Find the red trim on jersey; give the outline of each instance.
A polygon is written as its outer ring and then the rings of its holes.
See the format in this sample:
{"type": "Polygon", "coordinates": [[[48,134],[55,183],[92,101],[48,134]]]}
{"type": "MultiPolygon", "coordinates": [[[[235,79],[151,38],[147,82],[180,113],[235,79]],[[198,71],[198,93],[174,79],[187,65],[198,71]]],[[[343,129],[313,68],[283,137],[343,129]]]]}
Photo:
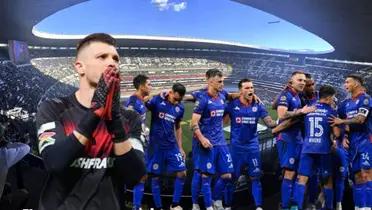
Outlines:
{"type": "Polygon", "coordinates": [[[298,92],[292,87],[288,85],[286,89],[294,96],[298,95],[298,92]]]}
{"type": "MultiPolygon", "coordinates": [[[[113,137],[109,133],[105,125],[104,121],[101,121],[97,126],[96,130],[93,133],[93,140],[89,140],[87,144],[85,146],[85,153],[90,157],[108,157],[112,151],[113,143],[111,139],[113,137]]],[[[71,135],[76,126],[73,122],[69,121],[67,121],[63,123],[64,125],[64,129],[66,136],[71,135]]]]}
{"type": "Polygon", "coordinates": [[[362,91],[360,92],[354,97],[352,97],[353,102],[354,101],[358,99],[361,95],[366,94],[364,93],[366,92],[362,91]]]}

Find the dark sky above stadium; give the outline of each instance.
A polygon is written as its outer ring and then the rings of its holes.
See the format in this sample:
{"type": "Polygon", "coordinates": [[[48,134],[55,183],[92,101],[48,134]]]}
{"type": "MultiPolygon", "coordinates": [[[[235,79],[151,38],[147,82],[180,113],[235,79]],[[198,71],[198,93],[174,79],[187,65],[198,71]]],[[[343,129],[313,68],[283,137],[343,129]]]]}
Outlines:
{"type": "Polygon", "coordinates": [[[228,0],[92,0],[60,11],[45,19],[34,27],[34,33],[42,36],[59,35],[84,35],[95,32],[105,32],[117,35],[130,35],[193,38],[224,41],[273,50],[279,50],[312,53],[328,52],[333,51],[333,47],[321,38],[286,21],[262,11],[228,0]]]}

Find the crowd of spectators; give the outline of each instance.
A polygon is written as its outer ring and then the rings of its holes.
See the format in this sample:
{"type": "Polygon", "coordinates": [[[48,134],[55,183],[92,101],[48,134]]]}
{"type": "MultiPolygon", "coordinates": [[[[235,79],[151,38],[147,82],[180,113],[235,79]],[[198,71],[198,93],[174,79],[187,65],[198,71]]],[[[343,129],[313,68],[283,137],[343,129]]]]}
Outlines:
{"type": "MultiPolygon", "coordinates": [[[[133,92],[132,78],[139,73],[148,74],[155,88],[164,89],[171,86],[175,82],[184,83],[188,89],[194,89],[203,86],[205,79],[205,71],[210,68],[217,68],[222,69],[226,78],[225,86],[235,87],[241,78],[246,77],[254,81],[257,93],[265,104],[269,105],[283,88],[292,72],[301,69],[312,74],[318,85],[323,84],[333,85],[339,92],[339,99],[342,100],[346,95],[343,89],[343,83],[345,76],[351,73],[360,73],[365,79],[368,90],[372,91],[372,67],[364,64],[355,64],[348,62],[342,62],[311,58],[305,58],[301,65],[291,62],[291,56],[249,53],[244,54],[240,53],[217,52],[158,51],[135,50],[123,51],[119,50],[121,63],[120,65],[123,81],[121,85],[123,94],[133,92]]],[[[30,51],[33,58],[30,64],[15,66],[11,61],[4,59],[0,60],[0,94],[2,98],[0,102],[0,112],[4,113],[17,107],[29,113],[30,119],[26,121],[16,118],[7,120],[12,120],[9,137],[11,139],[21,139],[26,142],[35,137],[32,127],[33,123],[32,117],[36,111],[38,103],[49,98],[67,95],[75,91],[78,84],[78,76],[73,68],[73,55],[63,50],[53,50],[53,56],[39,49],[37,53],[30,51]],[[27,135],[21,135],[18,131],[22,126],[27,135]]]]}
{"type": "Polygon", "coordinates": [[[45,75],[32,65],[15,66],[11,61],[5,61],[0,64],[0,95],[2,96],[2,100],[0,100],[0,109],[5,110],[11,109],[15,107],[21,107],[31,113],[36,112],[36,106],[38,102],[42,95],[48,87],[52,85],[54,81],[50,78],[45,75]]]}

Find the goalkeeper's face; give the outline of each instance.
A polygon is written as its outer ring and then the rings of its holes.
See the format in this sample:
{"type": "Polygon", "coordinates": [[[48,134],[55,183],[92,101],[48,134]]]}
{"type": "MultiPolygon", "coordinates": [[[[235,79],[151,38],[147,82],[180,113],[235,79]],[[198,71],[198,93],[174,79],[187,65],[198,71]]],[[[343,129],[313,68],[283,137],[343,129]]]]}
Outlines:
{"type": "Polygon", "coordinates": [[[119,71],[119,56],[117,52],[115,47],[101,42],[93,42],[86,46],[81,50],[78,55],[75,63],[75,67],[79,74],[81,79],[86,81],[89,85],[95,87],[97,84],[102,74],[105,70],[110,68],[119,71]]]}

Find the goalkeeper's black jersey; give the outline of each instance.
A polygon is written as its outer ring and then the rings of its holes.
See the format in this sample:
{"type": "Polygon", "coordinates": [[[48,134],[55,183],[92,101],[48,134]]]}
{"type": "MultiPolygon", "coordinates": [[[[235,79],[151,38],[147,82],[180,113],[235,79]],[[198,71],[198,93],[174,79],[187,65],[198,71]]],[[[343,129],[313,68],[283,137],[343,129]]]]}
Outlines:
{"type": "MultiPolygon", "coordinates": [[[[106,128],[105,122],[102,120],[98,125],[92,136],[94,138],[84,147],[72,134],[77,124],[88,110],[79,103],[74,95],[67,97],[50,100],[44,102],[39,106],[36,118],[37,122],[39,145],[39,151],[42,156],[46,168],[49,173],[47,180],[41,194],[39,209],[45,209],[49,210],[62,209],[70,210],[77,209],[87,209],[91,210],[100,209],[121,209],[118,197],[119,190],[124,190],[123,174],[115,166],[120,159],[116,159],[112,151],[113,145],[111,137],[106,128]],[[55,148],[60,148],[58,144],[66,144],[67,141],[73,141],[74,155],[68,154],[71,151],[66,152],[55,148]]],[[[141,128],[141,120],[138,114],[129,110],[122,110],[122,117],[124,122],[124,126],[130,137],[140,138],[141,128]]]]}

